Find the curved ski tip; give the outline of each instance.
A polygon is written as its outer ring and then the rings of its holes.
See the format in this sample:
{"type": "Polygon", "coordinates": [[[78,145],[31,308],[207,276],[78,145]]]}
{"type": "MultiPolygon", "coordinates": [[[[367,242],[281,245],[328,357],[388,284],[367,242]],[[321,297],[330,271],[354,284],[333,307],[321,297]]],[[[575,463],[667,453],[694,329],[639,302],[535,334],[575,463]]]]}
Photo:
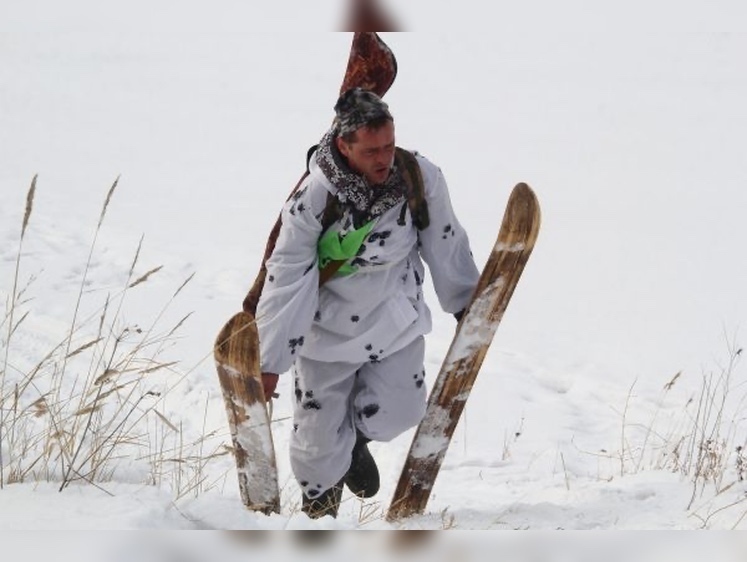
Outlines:
{"type": "Polygon", "coordinates": [[[511,197],[515,197],[524,200],[529,201],[529,200],[533,201],[538,205],[537,197],[535,193],[531,187],[525,182],[518,182],[512,191],[511,197]]]}
{"type": "Polygon", "coordinates": [[[255,323],[255,319],[253,315],[245,311],[241,311],[236,313],[226,322],[217,335],[214,345],[214,349],[222,349],[236,333],[240,333],[248,329],[257,329],[251,326],[255,323]]]}
{"type": "Polygon", "coordinates": [[[515,185],[514,190],[515,191],[520,192],[524,192],[533,196],[534,196],[534,192],[530,186],[526,183],[524,182],[520,182],[515,185]]]}
{"type": "Polygon", "coordinates": [[[510,195],[509,200],[509,206],[524,208],[524,212],[528,217],[532,217],[532,222],[536,224],[536,228],[538,228],[541,217],[540,205],[536,194],[528,184],[524,182],[518,182],[515,186],[510,195]]]}

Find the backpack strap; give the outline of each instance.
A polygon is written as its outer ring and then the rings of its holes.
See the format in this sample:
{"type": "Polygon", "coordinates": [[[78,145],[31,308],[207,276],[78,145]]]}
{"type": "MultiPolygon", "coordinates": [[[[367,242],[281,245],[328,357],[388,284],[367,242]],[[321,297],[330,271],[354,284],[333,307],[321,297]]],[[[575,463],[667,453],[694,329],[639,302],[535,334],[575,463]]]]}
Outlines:
{"type": "MultiPolygon", "coordinates": [[[[326,205],[322,215],[322,235],[328,230],[331,225],[342,217],[342,210],[338,200],[333,194],[328,192],[326,205]]],[[[347,260],[330,260],[319,272],[319,285],[320,287],[327,281],[345,264],[347,260]]]]}
{"type": "MultiPolygon", "coordinates": [[[[325,207],[321,219],[322,231],[322,235],[328,230],[331,225],[342,217],[342,209],[338,200],[332,193],[328,192],[325,207]]],[[[334,275],[346,262],[346,260],[332,260],[319,270],[319,285],[320,287],[334,275]]],[[[314,152],[319,146],[314,144],[307,152],[307,174],[308,172],[308,166],[310,159],[314,152]]]]}
{"type": "Polygon", "coordinates": [[[400,169],[407,186],[407,195],[408,203],[413,223],[418,230],[423,230],[429,226],[429,216],[427,204],[424,194],[424,182],[421,169],[414,154],[407,150],[397,147],[395,148],[395,161],[400,169]]]}
{"type": "Polygon", "coordinates": [[[310,147],[307,151],[306,160],[306,171],[307,175],[310,172],[309,167],[310,161],[312,156],[317,149],[319,145],[315,144],[310,147]]]}

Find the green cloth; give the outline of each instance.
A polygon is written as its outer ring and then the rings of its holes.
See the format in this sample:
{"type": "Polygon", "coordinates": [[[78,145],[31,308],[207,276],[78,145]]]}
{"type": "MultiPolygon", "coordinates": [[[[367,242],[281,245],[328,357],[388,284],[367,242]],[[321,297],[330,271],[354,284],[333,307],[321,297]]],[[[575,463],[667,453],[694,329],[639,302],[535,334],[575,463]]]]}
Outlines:
{"type": "MultiPolygon", "coordinates": [[[[343,236],[338,232],[329,230],[319,239],[318,246],[318,265],[319,269],[323,269],[332,261],[349,260],[356,257],[361,246],[366,238],[373,228],[376,221],[372,220],[358,229],[349,232],[343,236]]],[[[348,275],[355,272],[357,268],[345,262],[339,269],[337,273],[344,275],[348,275]]]]}

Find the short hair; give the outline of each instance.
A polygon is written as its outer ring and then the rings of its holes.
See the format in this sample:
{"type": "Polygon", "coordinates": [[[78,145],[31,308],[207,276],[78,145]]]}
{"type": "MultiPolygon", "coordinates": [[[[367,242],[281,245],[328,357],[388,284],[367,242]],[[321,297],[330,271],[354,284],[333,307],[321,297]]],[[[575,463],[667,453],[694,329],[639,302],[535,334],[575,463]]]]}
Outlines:
{"type": "Polygon", "coordinates": [[[357,131],[361,128],[367,128],[373,131],[380,129],[388,123],[393,122],[393,118],[388,116],[379,116],[367,122],[357,129],[338,135],[345,143],[350,144],[357,142],[357,131]]]}

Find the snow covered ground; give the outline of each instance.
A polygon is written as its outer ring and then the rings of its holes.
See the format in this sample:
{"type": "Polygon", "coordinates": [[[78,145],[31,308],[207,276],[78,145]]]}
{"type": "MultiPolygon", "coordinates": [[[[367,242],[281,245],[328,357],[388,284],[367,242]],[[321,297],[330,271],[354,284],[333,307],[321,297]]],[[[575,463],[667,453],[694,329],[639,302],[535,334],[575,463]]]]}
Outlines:
{"type": "MultiPolygon", "coordinates": [[[[399,76],[387,98],[395,115],[399,145],[420,150],[442,167],[479,264],[488,256],[511,186],[523,180],[534,187],[543,209],[540,238],[481,372],[424,515],[393,525],[382,520],[412,434],[372,447],[382,472],[382,492],[365,503],[346,496],[339,518],[312,522],[298,512],[299,493],[286,460],[291,392],[288,378],[282,378],[274,412],[283,506],[281,514],[268,517],[244,511],[239,500],[224,413],[211,357],[212,341],[224,320],[237,310],[258,266],[266,236],[282,201],[301,173],[306,148],[317,141],[328,126],[352,34],[203,33],[103,33],[0,34],[0,292],[5,304],[12,293],[27,191],[38,173],[33,209],[21,248],[19,287],[33,277],[14,318],[30,312],[9,339],[8,321],[2,325],[0,360],[7,354],[6,391],[66,337],[82,292],[71,351],[95,338],[103,304],[110,294],[109,316],[117,332],[132,329],[122,346],[159,338],[190,313],[173,338],[146,348],[147,366],[168,363],[139,385],[167,422],[149,418],[134,452],[109,460],[110,474],[95,486],[74,483],[59,493],[60,484],[33,477],[0,489],[0,529],[485,529],[502,530],[747,529],[747,499],[737,447],[744,446],[744,367],[739,361],[747,309],[744,242],[747,238],[747,120],[744,34],[382,34],[398,56],[399,76]],[[694,478],[694,458],[709,434],[713,479],[694,478]],[[100,229],[95,232],[108,191],[119,176],[100,229]],[[143,282],[123,293],[125,285],[161,266],[143,282]],[[183,467],[163,459],[179,452],[183,467]]],[[[425,354],[431,382],[454,332],[453,318],[440,312],[431,291],[435,325],[425,354]]],[[[71,377],[101,360],[81,352],[66,367],[71,377]]],[[[26,393],[26,405],[46,392],[41,380],[26,393]]]]}

